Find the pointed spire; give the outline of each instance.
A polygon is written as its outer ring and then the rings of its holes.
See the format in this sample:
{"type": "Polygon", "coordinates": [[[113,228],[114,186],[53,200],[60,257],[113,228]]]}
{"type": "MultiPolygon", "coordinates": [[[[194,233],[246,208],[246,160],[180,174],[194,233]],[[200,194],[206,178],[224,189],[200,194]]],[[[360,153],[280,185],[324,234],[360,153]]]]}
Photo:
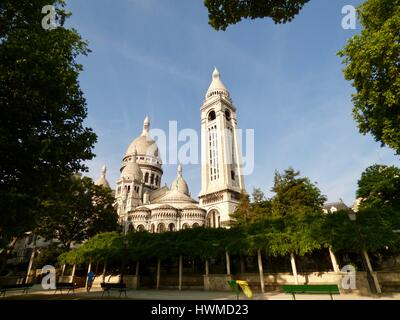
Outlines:
{"type": "Polygon", "coordinates": [[[212,97],[214,93],[221,94],[225,95],[225,96],[229,97],[229,93],[222,81],[221,82],[220,73],[219,71],[215,66],[212,75],[212,80],[210,85],[208,89],[206,94],[206,98],[212,97]]]}
{"type": "Polygon", "coordinates": [[[105,164],[104,164],[101,169],[101,177],[104,177],[105,178],[107,170],[107,168],[105,164]]]}
{"type": "Polygon", "coordinates": [[[180,162],[179,161],[178,166],[177,172],[179,177],[182,177],[182,167],[180,162]]]}
{"type": "Polygon", "coordinates": [[[149,131],[150,125],[150,121],[148,116],[146,114],[146,116],[143,123],[143,128],[142,135],[147,135],[149,131]]]}

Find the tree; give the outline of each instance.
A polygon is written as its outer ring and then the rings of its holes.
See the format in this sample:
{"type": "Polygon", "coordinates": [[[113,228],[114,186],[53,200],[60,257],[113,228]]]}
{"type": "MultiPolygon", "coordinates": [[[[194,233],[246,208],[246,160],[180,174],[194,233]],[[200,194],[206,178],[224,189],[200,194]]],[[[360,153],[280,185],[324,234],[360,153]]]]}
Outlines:
{"type": "Polygon", "coordinates": [[[344,75],[347,80],[351,81],[356,91],[353,95],[353,116],[357,123],[360,133],[365,134],[369,133],[383,146],[387,146],[395,150],[400,155],[400,35],[398,31],[400,27],[400,0],[367,0],[357,9],[363,29],[361,33],[351,38],[343,50],[339,52],[345,65],[344,75]]]}
{"type": "Polygon", "coordinates": [[[394,166],[378,165],[376,164],[369,167],[363,172],[359,181],[358,182],[357,197],[361,197],[362,199],[359,209],[361,210],[365,208],[395,208],[400,211],[400,169],[394,166]]]}
{"type": "Polygon", "coordinates": [[[38,235],[42,236],[46,239],[58,239],[64,247],[69,249],[72,243],[79,243],[92,237],[98,233],[103,232],[118,230],[118,218],[114,205],[114,199],[111,189],[95,185],[90,178],[85,177],[81,179],[77,176],[65,181],[65,193],[56,200],[47,204],[46,212],[41,219],[36,231],[38,235]]]}
{"type": "Polygon", "coordinates": [[[231,224],[233,226],[244,226],[250,223],[253,218],[253,213],[250,206],[250,203],[248,194],[244,192],[241,192],[239,200],[239,204],[234,212],[230,214],[230,218],[232,219],[231,224]]]}
{"type": "Polygon", "coordinates": [[[238,23],[244,18],[250,18],[252,19],[270,17],[276,23],[283,23],[290,22],[300,11],[309,0],[205,0],[205,6],[207,7],[209,15],[209,24],[216,30],[225,30],[230,25],[238,23]]]}
{"type": "Polygon", "coordinates": [[[293,214],[300,214],[310,212],[322,212],[322,208],[323,204],[326,200],[326,198],[315,185],[311,183],[309,179],[305,177],[297,177],[301,174],[292,168],[287,168],[282,175],[278,172],[275,172],[274,183],[272,190],[275,194],[271,201],[272,209],[272,214],[276,216],[283,216],[293,214]]]}
{"type": "Polygon", "coordinates": [[[83,67],[75,60],[80,55],[86,55],[89,50],[76,30],[63,27],[64,20],[69,15],[63,10],[64,2],[60,0],[5,0],[0,2],[0,153],[2,158],[0,164],[0,201],[1,205],[0,224],[0,244],[6,245],[11,239],[33,229],[46,201],[51,201],[58,191],[60,183],[74,172],[86,169],[82,161],[93,158],[92,149],[97,137],[90,128],[85,127],[83,123],[87,115],[87,111],[85,99],[79,85],[78,76],[83,67]],[[57,8],[58,28],[51,30],[44,30],[41,23],[44,16],[41,12],[44,5],[53,5],[57,8]]]}

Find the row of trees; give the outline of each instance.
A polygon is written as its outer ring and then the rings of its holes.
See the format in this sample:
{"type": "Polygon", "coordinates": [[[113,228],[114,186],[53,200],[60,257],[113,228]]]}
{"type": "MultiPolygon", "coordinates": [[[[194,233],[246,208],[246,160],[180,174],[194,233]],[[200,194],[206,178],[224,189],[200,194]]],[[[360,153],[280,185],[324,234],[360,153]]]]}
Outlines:
{"type": "Polygon", "coordinates": [[[374,195],[377,189],[384,190],[394,183],[397,187],[397,198],[388,203],[385,196],[379,191],[386,206],[375,206],[376,200],[368,196],[361,204],[357,216],[357,224],[352,221],[347,210],[329,214],[323,213],[322,206],[325,199],[317,187],[306,178],[300,177],[298,172],[290,168],[282,174],[276,172],[273,190],[276,194],[270,199],[266,199],[259,189],[254,190],[252,203],[244,193],[236,212],[231,215],[234,220],[230,229],[198,228],[158,234],[143,232],[130,232],[125,236],[115,232],[96,235],[79,248],[62,254],[59,259],[60,263],[80,264],[93,262],[122,261],[141,261],[158,258],[163,259],[182,256],[205,259],[222,255],[226,252],[241,255],[254,255],[260,250],[273,256],[304,255],[323,248],[330,248],[337,252],[377,251],[386,246],[397,252],[400,242],[400,235],[392,230],[400,229],[400,211],[398,205],[400,201],[398,169],[393,167],[373,166],[366,170],[359,182],[361,195],[374,195]],[[378,179],[374,181],[371,177],[377,175],[387,175],[388,179],[378,179]]]}

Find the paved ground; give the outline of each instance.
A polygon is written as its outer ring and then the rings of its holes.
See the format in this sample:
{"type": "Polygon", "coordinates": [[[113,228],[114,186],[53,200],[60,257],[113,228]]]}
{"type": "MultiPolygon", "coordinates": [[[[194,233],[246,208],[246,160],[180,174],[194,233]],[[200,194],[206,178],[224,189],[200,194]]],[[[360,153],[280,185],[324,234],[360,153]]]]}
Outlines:
{"type": "MultiPolygon", "coordinates": [[[[170,290],[127,290],[127,299],[123,295],[120,299],[151,300],[236,300],[236,296],[229,292],[186,291],[170,290]]],[[[74,294],[62,294],[58,292],[55,295],[53,290],[47,291],[42,290],[41,285],[35,285],[28,294],[24,294],[20,291],[8,291],[5,297],[0,297],[0,299],[9,299],[13,300],[17,299],[40,300],[87,300],[110,299],[119,299],[119,292],[111,292],[110,297],[105,294],[103,298],[101,288],[94,288],[89,294],[83,289],[76,289],[74,294]]],[[[392,294],[385,294],[373,296],[364,296],[352,294],[333,295],[333,300],[400,300],[400,293],[394,293],[392,294]]],[[[269,292],[264,294],[259,293],[255,293],[252,300],[292,300],[291,295],[275,292],[269,292]]],[[[296,300],[330,300],[330,295],[297,295],[296,300]]],[[[239,300],[247,300],[245,296],[241,295],[239,300]]]]}

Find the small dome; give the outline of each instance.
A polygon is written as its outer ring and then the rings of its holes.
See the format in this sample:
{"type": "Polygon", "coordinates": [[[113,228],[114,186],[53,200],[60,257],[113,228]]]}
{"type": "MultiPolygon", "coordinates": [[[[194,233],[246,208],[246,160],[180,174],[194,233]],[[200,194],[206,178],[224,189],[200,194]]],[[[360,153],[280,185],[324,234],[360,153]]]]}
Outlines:
{"type": "Polygon", "coordinates": [[[99,179],[97,181],[96,179],[95,185],[101,186],[104,187],[110,188],[110,186],[106,178],[106,173],[107,169],[105,165],[103,165],[103,167],[101,169],[101,175],[99,179]]]}
{"type": "Polygon", "coordinates": [[[178,172],[177,176],[171,185],[170,190],[173,191],[175,190],[180,192],[186,195],[189,195],[189,189],[187,184],[185,180],[183,179],[182,174],[182,167],[180,163],[178,166],[178,172]]]}
{"type": "Polygon", "coordinates": [[[225,86],[221,80],[220,78],[220,74],[217,68],[214,68],[214,70],[212,76],[212,81],[208,89],[206,94],[206,98],[209,98],[216,94],[221,94],[229,98],[229,93],[225,86]]]}
{"type": "Polygon", "coordinates": [[[134,147],[133,151],[132,156],[131,158],[123,169],[121,173],[121,179],[122,177],[141,182],[143,177],[143,174],[139,166],[136,162],[136,150],[134,147]]]}

